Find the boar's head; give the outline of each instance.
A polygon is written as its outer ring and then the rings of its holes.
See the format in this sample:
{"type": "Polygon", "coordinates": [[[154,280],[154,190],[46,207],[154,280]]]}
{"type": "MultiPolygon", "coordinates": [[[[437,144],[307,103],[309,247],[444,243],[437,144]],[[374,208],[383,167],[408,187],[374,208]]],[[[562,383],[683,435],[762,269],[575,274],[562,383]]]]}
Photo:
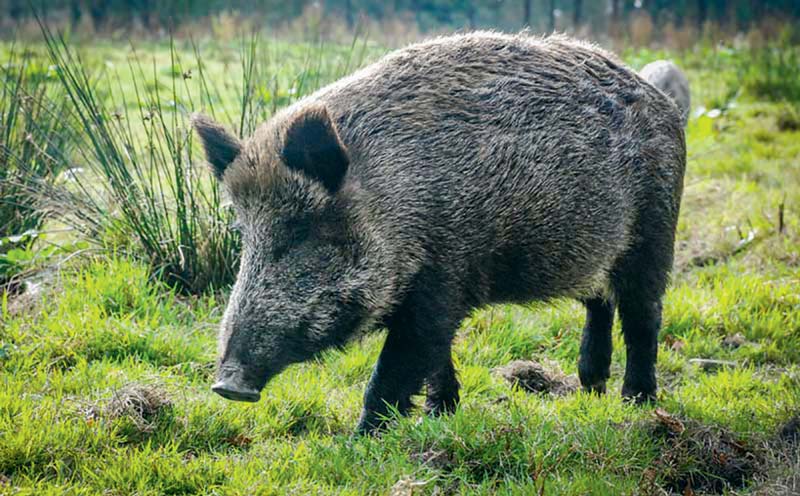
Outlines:
{"type": "Polygon", "coordinates": [[[366,299],[362,249],[364,244],[347,205],[350,200],[344,186],[349,164],[348,154],[325,107],[311,105],[291,115],[264,125],[249,139],[240,141],[205,116],[195,115],[192,124],[200,137],[213,173],[222,183],[233,205],[243,245],[239,272],[219,331],[219,356],[217,380],[212,389],[226,399],[256,402],[267,381],[290,364],[307,360],[327,348],[344,344],[364,320],[366,299]]]}

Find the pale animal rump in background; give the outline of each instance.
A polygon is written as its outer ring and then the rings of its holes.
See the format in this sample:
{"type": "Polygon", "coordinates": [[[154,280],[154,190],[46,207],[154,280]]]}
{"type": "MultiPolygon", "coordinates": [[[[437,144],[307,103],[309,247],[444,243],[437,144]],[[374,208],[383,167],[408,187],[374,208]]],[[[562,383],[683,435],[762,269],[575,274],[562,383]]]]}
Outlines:
{"type": "Polygon", "coordinates": [[[687,124],[691,106],[691,102],[689,82],[682,70],[673,62],[666,60],[658,60],[648,64],[638,73],[651,84],[669,96],[676,104],[679,107],[684,126],[687,124]]]}

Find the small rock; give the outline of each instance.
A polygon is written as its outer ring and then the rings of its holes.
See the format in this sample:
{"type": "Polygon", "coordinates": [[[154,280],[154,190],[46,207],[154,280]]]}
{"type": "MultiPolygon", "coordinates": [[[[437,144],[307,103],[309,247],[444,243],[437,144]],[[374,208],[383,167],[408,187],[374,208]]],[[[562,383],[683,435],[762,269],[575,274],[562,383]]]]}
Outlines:
{"type": "Polygon", "coordinates": [[[736,362],[720,360],[699,358],[694,358],[689,360],[689,363],[699,366],[703,370],[707,372],[717,371],[722,368],[734,368],[738,366],[736,362]]]}

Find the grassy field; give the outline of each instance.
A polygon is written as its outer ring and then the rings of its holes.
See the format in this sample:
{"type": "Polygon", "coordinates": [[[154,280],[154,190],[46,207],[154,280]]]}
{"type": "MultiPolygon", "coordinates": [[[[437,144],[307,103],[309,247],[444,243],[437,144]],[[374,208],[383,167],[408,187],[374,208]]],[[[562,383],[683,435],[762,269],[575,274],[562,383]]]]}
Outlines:
{"type": "MultiPolygon", "coordinates": [[[[0,491],[4,494],[492,494],[800,494],[800,458],[797,418],[800,411],[800,111],[784,72],[751,70],[759,61],[742,49],[704,47],[684,54],[632,51],[623,56],[637,69],[651,59],[671,56],[689,72],[695,108],[688,130],[689,159],[673,282],[665,303],[664,325],[659,342],[659,400],[656,406],[639,407],[623,402],[619,396],[624,359],[621,335],[616,331],[610,393],[602,398],[570,390],[576,368],[583,312],[577,303],[562,300],[552,305],[497,306],[477,311],[462,324],[454,349],[462,387],[462,403],[455,415],[431,419],[417,412],[378,437],[352,437],[363,391],[383,339],[382,332],[312,362],[290,368],[269,384],[258,404],[230,403],[210,392],[215,356],[215,329],[224,306],[225,292],[187,297],[155,280],[145,261],[105,244],[48,269],[42,283],[25,295],[4,294],[0,303],[0,491]],[[515,360],[534,360],[567,386],[536,395],[509,384],[497,369],[515,360]],[[712,359],[730,363],[701,364],[692,359],[712,359]]],[[[263,78],[274,82],[263,115],[290,101],[300,79],[321,85],[382,52],[379,47],[313,47],[270,42],[263,78]]],[[[237,123],[241,46],[203,46],[203,64],[198,64],[191,45],[177,47],[186,61],[178,78],[168,44],[137,45],[143,65],[167,89],[173,81],[192,86],[201,67],[227,98],[219,109],[237,123]]],[[[124,69],[134,52],[124,44],[99,43],[82,51],[94,66],[122,69],[108,100],[137,91],[124,69]]]]}

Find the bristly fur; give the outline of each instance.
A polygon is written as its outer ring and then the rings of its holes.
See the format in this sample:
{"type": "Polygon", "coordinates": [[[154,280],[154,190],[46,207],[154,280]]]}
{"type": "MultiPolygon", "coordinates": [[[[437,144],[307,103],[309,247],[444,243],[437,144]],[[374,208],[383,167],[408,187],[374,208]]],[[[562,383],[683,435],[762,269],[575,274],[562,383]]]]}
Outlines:
{"type": "Polygon", "coordinates": [[[239,273],[220,332],[221,385],[245,383],[256,390],[288,364],[310,358],[324,348],[344,344],[359,329],[386,326],[390,331],[366,394],[360,429],[369,431],[380,425],[387,403],[404,412],[411,408],[410,397],[427,384],[427,409],[433,413],[451,411],[458,401],[458,384],[450,356],[451,340],[462,319],[474,308],[496,302],[523,302],[567,296],[581,299],[588,309],[578,372],[585,389],[603,392],[609,372],[613,315],[618,308],[628,353],[623,394],[640,400],[654,397],[656,337],[660,325],[661,303],[670,270],[685,167],[685,148],[681,117],[674,103],[611,55],[595,46],[558,36],[544,38],[479,32],[432,39],[400,50],[281,111],[249,138],[222,176],[243,227],[244,250],[239,273]]]}

